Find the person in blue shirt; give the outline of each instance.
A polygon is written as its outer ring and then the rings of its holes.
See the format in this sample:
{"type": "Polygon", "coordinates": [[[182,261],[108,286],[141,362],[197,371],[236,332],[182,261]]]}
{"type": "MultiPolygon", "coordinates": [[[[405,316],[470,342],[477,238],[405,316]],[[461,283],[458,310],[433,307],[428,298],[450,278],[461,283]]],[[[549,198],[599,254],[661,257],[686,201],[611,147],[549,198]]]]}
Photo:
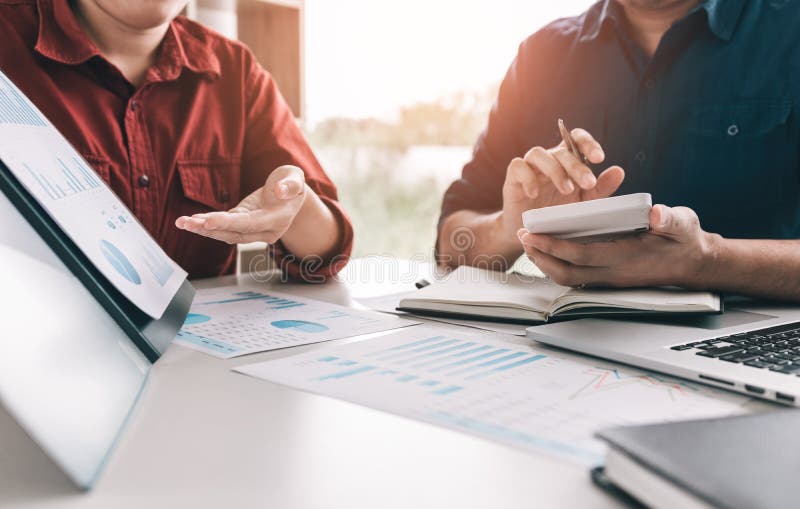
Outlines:
{"type": "Polygon", "coordinates": [[[606,0],[597,2],[580,16],[556,20],[524,41],[503,82],[487,126],[477,143],[472,160],[444,195],[437,245],[439,260],[450,265],[512,262],[524,252],[543,272],[562,285],[619,287],[668,285],[735,292],[764,297],[800,300],[800,89],[800,2],[785,0],[606,0]],[[650,192],[657,203],[650,215],[651,231],[634,237],[584,245],[522,231],[521,212],[529,209],[636,192],[650,192]],[[560,143],[556,120],[563,117],[593,168],[583,164],[560,143]]]}

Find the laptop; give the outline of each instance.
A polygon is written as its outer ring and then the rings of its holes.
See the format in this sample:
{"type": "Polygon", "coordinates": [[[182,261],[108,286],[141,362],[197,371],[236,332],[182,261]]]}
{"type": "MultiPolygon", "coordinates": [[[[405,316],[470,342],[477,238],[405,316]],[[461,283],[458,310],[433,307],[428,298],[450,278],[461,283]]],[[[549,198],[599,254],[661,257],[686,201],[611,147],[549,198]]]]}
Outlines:
{"type": "Polygon", "coordinates": [[[602,319],[588,318],[527,328],[527,336],[542,343],[659,372],[773,401],[787,405],[800,406],[800,308],[741,300],[726,303],[726,313],[706,316],[655,317],[628,319],[602,319]]]}

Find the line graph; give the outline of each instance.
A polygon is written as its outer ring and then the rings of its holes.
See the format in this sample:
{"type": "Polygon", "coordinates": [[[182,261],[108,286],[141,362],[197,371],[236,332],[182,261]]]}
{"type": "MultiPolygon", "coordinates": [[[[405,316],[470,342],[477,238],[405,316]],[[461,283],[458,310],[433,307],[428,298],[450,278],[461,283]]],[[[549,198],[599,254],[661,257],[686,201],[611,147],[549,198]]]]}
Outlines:
{"type": "Polygon", "coordinates": [[[673,402],[678,398],[687,396],[687,391],[697,392],[697,388],[680,381],[654,374],[629,374],[622,372],[617,368],[608,368],[595,366],[587,370],[583,373],[590,376],[589,381],[569,396],[569,400],[588,397],[604,392],[613,391],[633,385],[638,385],[647,388],[664,390],[673,402]]]}

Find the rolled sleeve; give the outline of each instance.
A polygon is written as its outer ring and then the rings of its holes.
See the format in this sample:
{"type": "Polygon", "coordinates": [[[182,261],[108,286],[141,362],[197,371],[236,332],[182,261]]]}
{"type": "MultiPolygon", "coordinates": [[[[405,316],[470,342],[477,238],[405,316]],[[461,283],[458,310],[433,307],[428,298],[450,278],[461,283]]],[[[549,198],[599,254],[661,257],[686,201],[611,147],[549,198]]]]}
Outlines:
{"type": "Polygon", "coordinates": [[[278,242],[270,246],[270,253],[273,259],[284,275],[294,280],[316,283],[324,281],[334,276],[342,270],[349,260],[353,249],[354,231],[349,216],[338,201],[315,190],[325,204],[331,211],[339,226],[342,233],[339,244],[334,251],[336,254],[326,260],[318,259],[311,259],[299,260],[286,249],[282,242],[278,242]]]}
{"type": "Polygon", "coordinates": [[[247,91],[248,117],[242,172],[242,196],[246,196],[263,185],[270,172],[283,165],[293,165],[303,169],[306,182],[332,212],[340,228],[341,236],[337,247],[328,259],[310,257],[302,260],[293,255],[280,241],[269,247],[272,256],[285,275],[293,279],[311,282],[321,282],[336,274],[346,265],[352,251],[354,233],[350,218],[339,202],[336,187],[326,174],[309,146],[290,109],[281,95],[273,78],[251,56],[247,91]]]}

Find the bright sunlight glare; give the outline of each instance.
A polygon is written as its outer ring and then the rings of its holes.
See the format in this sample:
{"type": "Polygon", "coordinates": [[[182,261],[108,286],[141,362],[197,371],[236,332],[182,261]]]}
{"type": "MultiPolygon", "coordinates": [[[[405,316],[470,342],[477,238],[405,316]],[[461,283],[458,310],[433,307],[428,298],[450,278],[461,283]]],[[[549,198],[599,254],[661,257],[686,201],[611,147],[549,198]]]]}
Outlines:
{"type": "Polygon", "coordinates": [[[430,100],[457,91],[475,91],[499,83],[513,58],[521,41],[544,25],[557,18],[579,14],[594,2],[587,0],[559,0],[554,2],[535,0],[306,0],[306,120],[311,124],[330,117],[390,117],[402,106],[430,100]]]}

